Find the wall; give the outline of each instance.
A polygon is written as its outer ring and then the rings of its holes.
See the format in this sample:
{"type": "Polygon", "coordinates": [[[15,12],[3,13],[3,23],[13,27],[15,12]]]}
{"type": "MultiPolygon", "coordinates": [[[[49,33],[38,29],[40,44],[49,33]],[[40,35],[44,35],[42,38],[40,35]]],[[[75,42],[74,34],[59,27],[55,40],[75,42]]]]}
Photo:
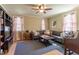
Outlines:
{"type": "Polygon", "coordinates": [[[44,18],[45,22],[45,29],[48,30],[49,28],[48,29],[49,26],[49,22],[48,24],[49,20],[48,19],[44,18]]]}
{"type": "MultiPolygon", "coordinates": [[[[26,31],[27,30],[31,31],[32,29],[34,31],[41,30],[41,19],[42,21],[41,17],[33,16],[24,16],[24,30],[26,31]]],[[[48,23],[46,22],[48,22],[46,18],[45,20],[45,25],[47,30],[48,28],[48,23]]]]}
{"type": "Polygon", "coordinates": [[[40,18],[31,16],[24,16],[24,30],[31,30],[29,31],[33,30],[36,31],[34,30],[39,30],[40,28],[40,22],[41,22],[40,18]]]}
{"type": "Polygon", "coordinates": [[[78,7],[75,9],[76,11],[77,16],[76,14],[77,17],[77,30],[79,30],[79,7],[78,7]]]}
{"type": "MultiPolygon", "coordinates": [[[[51,16],[47,18],[49,21],[48,23],[50,24],[48,26],[49,30],[62,31],[63,29],[63,19],[64,15],[65,15],[70,12],[73,10],[66,12],[55,15],[51,16]],[[52,30],[52,21],[56,21],[56,25],[52,30]]],[[[76,14],[77,18],[76,16],[77,22],[77,30],[79,30],[79,7],[72,9],[76,11],[76,14]]]]}
{"type": "MultiPolygon", "coordinates": [[[[64,15],[65,15],[70,12],[73,10],[71,10],[69,11],[55,15],[53,15],[47,18],[45,18],[45,22],[46,30],[50,30],[61,31],[63,30],[63,23],[64,15]],[[52,30],[52,21],[56,21],[56,25],[52,30]]],[[[36,30],[41,30],[41,20],[43,20],[39,17],[33,16],[25,16],[24,19],[24,30],[29,30],[32,31],[30,30],[38,31],[36,30]]],[[[75,10],[77,15],[77,28],[79,31],[79,7],[72,9],[75,10]]]]}
{"type": "Polygon", "coordinates": [[[54,16],[53,16],[48,19],[49,21],[49,30],[62,31],[63,21],[62,17],[63,19],[63,14],[59,14],[54,16]],[[56,24],[53,28],[52,30],[52,20],[53,22],[56,21],[56,24]]]}

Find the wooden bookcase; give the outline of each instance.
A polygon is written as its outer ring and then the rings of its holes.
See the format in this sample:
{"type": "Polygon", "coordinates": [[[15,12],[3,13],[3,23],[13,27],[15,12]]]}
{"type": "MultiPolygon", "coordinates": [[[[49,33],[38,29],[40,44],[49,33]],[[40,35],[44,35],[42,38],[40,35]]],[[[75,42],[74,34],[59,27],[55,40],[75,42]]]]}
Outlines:
{"type": "Polygon", "coordinates": [[[13,27],[13,23],[12,19],[4,10],[0,5],[0,22],[1,20],[0,27],[0,37],[1,35],[0,42],[0,49],[4,51],[2,52],[4,53],[8,52],[9,48],[12,43],[13,39],[12,41],[13,37],[11,36],[13,36],[12,31],[13,27]],[[2,44],[1,45],[1,43],[2,43],[2,44]]]}

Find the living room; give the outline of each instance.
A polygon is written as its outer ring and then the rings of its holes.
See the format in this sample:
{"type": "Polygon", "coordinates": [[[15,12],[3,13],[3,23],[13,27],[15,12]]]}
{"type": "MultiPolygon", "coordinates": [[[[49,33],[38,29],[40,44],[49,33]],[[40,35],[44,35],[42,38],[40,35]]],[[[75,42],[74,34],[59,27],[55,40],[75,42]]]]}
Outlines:
{"type": "MultiPolygon", "coordinates": [[[[72,55],[76,54],[75,55],[79,53],[78,46],[77,47],[78,43],[77,44],[78,40],[70,40],[73,39],[78,39],[78,33],[77,35],[79,27],[78,21],[79,23],[79,16],[78,18],[79,12],[79,8],[78,4],[3,4],[1,5],[1,9],[0,11],[2,11],[4,12],[1,12],[1,16],[4,16],[3,17],[3,18],[1,17],[0,22],[1,26],[3,25],[1,24],[5,24],[3,26],[3,30],[4,31],[0,31],[1,33],[0,41],[1,45],[1,51],[0,53],[3,55],[63,55],[65,54],[72,55]],[[10,21],[6,20],[5,18],[6,18],[10,19],[10,21]],[[6,39],[9,40],[9,39],[12,40],[7,42],[6,39]],[[8,38],[4,38],[8,35],[9,34],[8,38]],[[8,31],[8,33],[4,33],[7,31],[8,31]],[[11,25],[12,22],[12,26],[8,26],[11,25]],[[3,19],[3,21],[1,20],[3,19]],[[1,37],[5,37],[3,38],[1,37]],[[68,54],[67,52],[68,50],[68,54]],[[11,19],[12,18],[12,21],[11,19]],[[5,20],[7,21],[4,21],[5,20]],[[75,42],[77,43],[74,43],[75,42]]],[[[0,26],[1,29],[2,30],[2,27],[1,28],[0,26]]]]}

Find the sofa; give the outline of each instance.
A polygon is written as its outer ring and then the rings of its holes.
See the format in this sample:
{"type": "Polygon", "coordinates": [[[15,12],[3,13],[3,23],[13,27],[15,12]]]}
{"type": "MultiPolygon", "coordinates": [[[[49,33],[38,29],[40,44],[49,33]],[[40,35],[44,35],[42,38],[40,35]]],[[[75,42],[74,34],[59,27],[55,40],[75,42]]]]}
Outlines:
{"type": "Polygon", "coordinates": [[[62,38],[61,35],[62,31],[52,31],[52,35],[50,35],[54,37],[53,41],[63,44],[64,42],[63,36],[62,38]]]}

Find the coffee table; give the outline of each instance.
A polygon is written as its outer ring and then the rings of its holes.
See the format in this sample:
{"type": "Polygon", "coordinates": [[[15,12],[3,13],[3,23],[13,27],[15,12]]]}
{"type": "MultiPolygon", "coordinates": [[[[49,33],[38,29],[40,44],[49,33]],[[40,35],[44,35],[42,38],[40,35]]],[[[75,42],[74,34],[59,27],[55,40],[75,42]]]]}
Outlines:
{"type": "Polygon", "coordinates": [[[47,46],[50,45],[52,45],[52,41],[53,37],[46,35],[41,35],[40,37],[42,38],[39,40],[47,46]]]}

